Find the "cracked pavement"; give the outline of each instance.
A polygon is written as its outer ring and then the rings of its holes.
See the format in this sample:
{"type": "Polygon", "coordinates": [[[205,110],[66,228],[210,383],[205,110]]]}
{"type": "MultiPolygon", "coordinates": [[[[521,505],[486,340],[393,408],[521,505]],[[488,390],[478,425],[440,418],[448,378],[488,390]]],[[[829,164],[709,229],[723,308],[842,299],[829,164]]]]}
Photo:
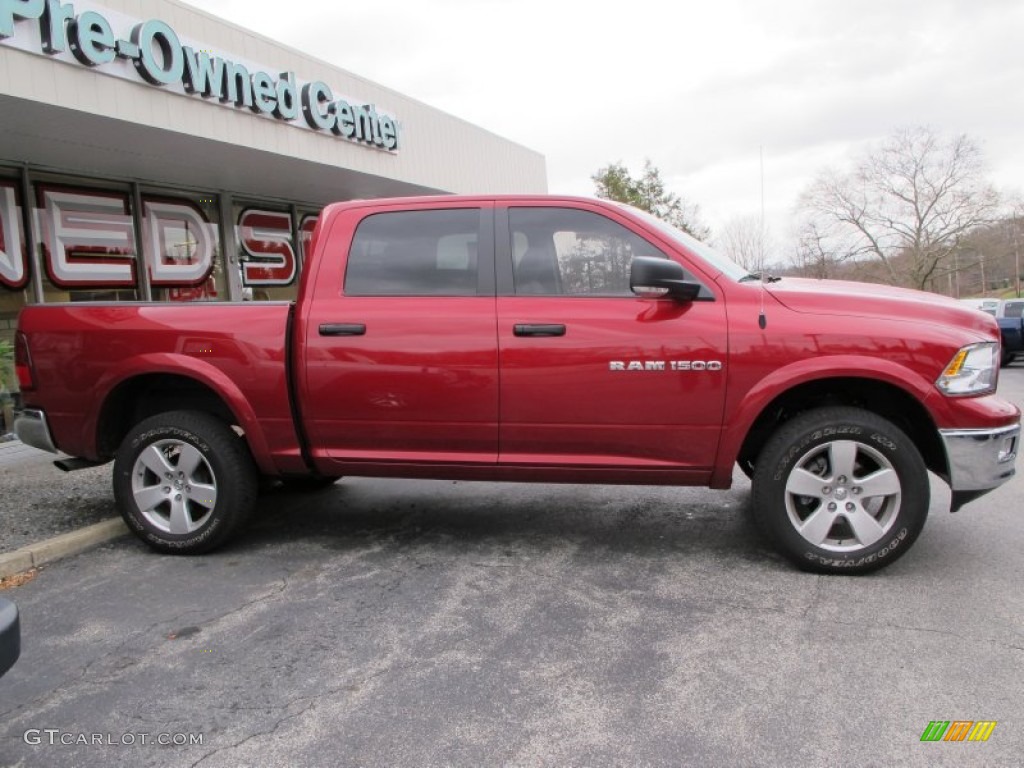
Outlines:
{"type": "MultiPolygon", "coordinates": [[[[306,497],[278,491],[265,497],[250,528],[225,550],[200,558],[159,557],[130,537],[44,569],[30,583],[5,593],[22,609],[23,658],[0,682],[0,766],[509,766],[712,765],[1017,766],[1024,751],[1024,536],[1021,518],[1024,484],[1020,478],[951,516],[945,486],[934,482],[931,515],[919,540],[906,556],[880,573],[861,578],[813,576],[795,571],[761,542],[746,517],[750,486],[738,475],[734,490],[514,485],[353,479],[306,497]],[[920,743],[929,720],[998,720],[988,743],[920,743]],[[139,734],[202,734],[202,745],[59,744],[59,734],[99,734],[106,740],[139,734]],[[56,745],[25,743],[28,729],[59,730],[56,745]]],[[[1004,372],[1001,393],[1024,403],[1024,363],[1004,372]]]]}

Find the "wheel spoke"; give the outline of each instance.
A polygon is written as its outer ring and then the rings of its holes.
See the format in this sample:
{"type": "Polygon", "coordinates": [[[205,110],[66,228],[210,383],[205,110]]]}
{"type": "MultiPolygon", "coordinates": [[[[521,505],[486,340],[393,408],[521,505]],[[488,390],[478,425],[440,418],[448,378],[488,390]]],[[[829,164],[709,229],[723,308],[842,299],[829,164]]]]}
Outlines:
{"type": "Polygon", "coordinates": [[[179,494],[177,498],[171,500],[170,529],[170,533],[174,535],[183,535],[189,533],[191,529],[191,520],[189,516],[185,499],[179,494]]]}
{"type": "Polygon", "coordinates": [[[885,535],[885,530],[878,521],[862,508],[858,506],[854,512],[845,514],[859,543],[865,547],[873,544],[885,535]]]}
{"type": "Polygon", "coordinates": [[[799,531],[804,538],[819,547],[826,539],[833,525],[834,519],[834,514],[826,510],[823,504],[805,520],[799,531]]]}
{"type": "Polygon", "coordinates": [[[156,445],[149,445],[139,456],[138,460],[148,469],[162,479],[164,478],[166,474],[174,471],[174,469],[167,460],[162,450],[156,445]]]}
{"type": "Polygon", "coordinates": [[[186,492],[187,498],[196,503],[208,509],[212,509],[215,506],[217,498],[217,489],[215,485],[199,484],[193,483],[186,492]]]}
{"type": "Polygon", "coordinates": [[[816,498],[821,498],[822,494],[822,489],[827,483],[824,479],[802,468],[795,468],[791,473],[787,480],[786,491],[792,494],[802,496],[808,496],[816,498]]]}
{"type": "Polygon", "coordinates": [[[854,471],[858,449],[857,443],[850,441],[834,441],[829,446],[829,454],[833,480],[838,477],[843,476],[851,479],[854,475],[854,471]]]}
{"type": "Polygon", "coordinates": [[[188,444],[182,444],[177,464],[177,470],[184,473],[187,478],[191,478],[196,470],[204,461],[202,454],[193,446],[188,444]]]}
{"type": "Polygon", "coordinates": [[[139,510],[143,512],[148,512],[167,500],[167,494],[163,492],[162,488],[159,484],[154,486],[150,486],[134,491],[134,496],[135,502],[139,510]]]}
{"type": "Polygon", "coordinates": [[[890,496],[901,492],[901,487],[898,475],[893,469],[881,469],[863,478],[855,480],[856,484],[862,488],[864,497],[890,496]]]}

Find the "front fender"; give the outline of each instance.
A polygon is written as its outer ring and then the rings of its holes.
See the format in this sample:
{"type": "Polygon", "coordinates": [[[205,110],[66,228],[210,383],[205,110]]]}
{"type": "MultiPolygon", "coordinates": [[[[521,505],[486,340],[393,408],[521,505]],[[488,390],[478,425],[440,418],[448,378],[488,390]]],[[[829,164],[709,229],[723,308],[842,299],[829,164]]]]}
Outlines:
{"type": "Polygon", "coordinates": [[[832,379],[848,379],[853,378],[879,381],[899,388],[921,403],[934,416],[927,404],[934,392],[933,384],[914,370],[900,363],[883,358],[854,355],[830,355],[796,361],[781,368],[760,379],[738,398],[739,402],[727,408],[727,413],[733,414],[724,428],[710,484],[712,488],[730,488],[733,469],[744,441],[757,419],[773,401],[790,390],[804,384],[832,379]]]}

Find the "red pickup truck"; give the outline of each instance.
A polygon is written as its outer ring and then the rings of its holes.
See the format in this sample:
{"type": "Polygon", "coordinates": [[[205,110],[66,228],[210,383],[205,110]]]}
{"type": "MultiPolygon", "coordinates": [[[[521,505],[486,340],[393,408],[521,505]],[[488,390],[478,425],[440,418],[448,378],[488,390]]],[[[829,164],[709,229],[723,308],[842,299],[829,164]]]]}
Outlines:
{"type": "Polygon", "coordinates": [[[661,221],[631,208],[599,200],[547,197],[434,197],[331,204],[321,215],[296,302],[203,305],[109,304],[29,306],[20,314],[15,360],[25,405],[15,429],[25,443],[70,454],[64,468],[113,460],[115,501],[130,528],[161,552],[202,553],[222,544],[250,513],[263,475],[311,487],[343,476],[730,487],[736,464],[753,479],[752,506],[756,523],[781,552],[806,570],[851,573],[875,570],[904,554],[921,530],[929,508],[929,469],[951,485],[953,510],[1012,478],[1019,435],[1019,409],[994,395],[999,369],[999,329],[991,317],[935,295],[859,284],[797,279],[763,280],[661,221]]]}

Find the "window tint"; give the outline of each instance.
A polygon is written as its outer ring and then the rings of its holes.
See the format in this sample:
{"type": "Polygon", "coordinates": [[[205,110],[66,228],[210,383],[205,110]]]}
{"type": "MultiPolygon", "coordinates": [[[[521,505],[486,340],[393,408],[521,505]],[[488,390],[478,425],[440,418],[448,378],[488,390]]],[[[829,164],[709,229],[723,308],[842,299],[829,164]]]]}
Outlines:
{"type": "Polygon", "coordinates": [[[621,225],[603,216],[591,212],[558,208],[510,208],[509,214],[516,294],[521,295],[577,295],[632,296],[629,285],[631,263],[634,256],[666,257],[662,252],[621,225]]]}
{"type": "Polygon", "coordinates": [[[1024,313],[1024,302],[1013,302],[1007,301],[1004,306],[1004,316],[1010,318],[1021,318],[1024,313]]]}
{"type": "Polygon", "coordinates": [[[373,214],[362,221],[357,228],[348,259],[345,283],[345,294],[375,296],[426,295],[450,296],[476,295],[478,291],[478,265],[477,250],[480,213],[478,209],[425,210],[373,214]]]}

